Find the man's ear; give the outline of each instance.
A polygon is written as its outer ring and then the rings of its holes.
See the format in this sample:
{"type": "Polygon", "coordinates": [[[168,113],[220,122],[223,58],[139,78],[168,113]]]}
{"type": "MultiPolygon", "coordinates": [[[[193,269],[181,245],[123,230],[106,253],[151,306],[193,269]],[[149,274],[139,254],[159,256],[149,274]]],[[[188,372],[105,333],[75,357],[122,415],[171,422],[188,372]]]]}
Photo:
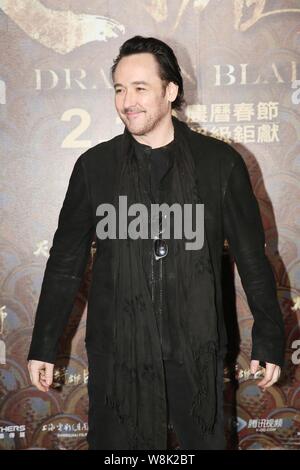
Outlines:
{"type": "Polygon", "coordinates": [[[173,82],[169,82],[167,86],[167,95],[168,99],[170,102],[174,102],[175,101],[178,94],[179,86],[173,82]]]}

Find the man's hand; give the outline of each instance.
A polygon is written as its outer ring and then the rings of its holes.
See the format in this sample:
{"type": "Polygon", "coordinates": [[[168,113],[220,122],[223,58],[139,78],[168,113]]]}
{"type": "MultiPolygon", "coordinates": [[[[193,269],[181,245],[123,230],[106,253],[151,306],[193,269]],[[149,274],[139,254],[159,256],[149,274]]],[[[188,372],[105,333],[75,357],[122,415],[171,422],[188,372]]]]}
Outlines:
{"type": "Polygon", "coordinates": [[[30,360],[28,363],[28,368],[32,384],[40,390],[44,392],[48,392],[49,388],[53,381],[53,376],[54,364],[36,360],[30,360]]]}
{"type": "MultiPolygon", "coordinates": [[[[271,386],[280,379],[281,370],[279,366],[272,363],[270,363],[266,362],[265,372],[263,380],[260,381],[257,385],[263,389],[264,392],[266,388],[267,388],[271,386]]],[[[250,370],[252,374],[254,374],[258,371],[259,365],[259,361],[257,360],[251,360],[250,366],[250,370]]]]}

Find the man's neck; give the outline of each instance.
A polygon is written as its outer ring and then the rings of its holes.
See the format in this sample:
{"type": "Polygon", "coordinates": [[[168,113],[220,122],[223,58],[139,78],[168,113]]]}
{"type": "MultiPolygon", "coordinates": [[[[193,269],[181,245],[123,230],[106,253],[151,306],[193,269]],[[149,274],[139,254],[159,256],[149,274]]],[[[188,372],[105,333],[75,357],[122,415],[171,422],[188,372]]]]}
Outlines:
{"type": "Polygon", "coordinates": [[[132,134],[133,138],[142,144],[147,145],[154,149],[162,147],[168,144],[174,140],[174,129],[172,117],[165,122],[161,122],[160,125],[151,132],[147,134],[141,135],[136,135],[132,134]]]}

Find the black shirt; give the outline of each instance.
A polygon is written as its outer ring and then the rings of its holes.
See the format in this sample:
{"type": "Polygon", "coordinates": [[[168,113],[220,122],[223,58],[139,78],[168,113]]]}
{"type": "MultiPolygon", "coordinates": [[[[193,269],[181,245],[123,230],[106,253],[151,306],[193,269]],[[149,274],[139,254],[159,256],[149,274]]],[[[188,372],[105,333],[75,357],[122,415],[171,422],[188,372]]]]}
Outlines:
{"type": "MultiPolygon", "coordinates": [[[[172,318],[171,313],[168,308],[168,304],[166,284],[164,273],[164,258],[156,261],[153,256],[150,274],[150,281],[152,288],[153,295],[152,299],[158,327],[161,339],[162,351],[163,360],[169,359],[174,360],[174,356],[173,352],[176,348],[178,357],[178,340],[175,325],[172,324],[172,318]]],[[[165,201],[160,200],[159,185],[163,177],[168,171],[172,164],[173,155],[172,150],[174,144],[174,140],[164,146],[152,149],[149,145],[142,144],[133,139],[135,151],[137,158],[150,160],[150,165],[145,165],[145,167],[150,168],[150,191],[155,202],[160,204],[165,201]]]]}
{"type": "Polygon", "coordinates": [[[152,148],[148,145],[142,144],[138,142],[134,139],[135,148],[136,152],[139,157],[144,158],[150,159],[151,165],[151,191],[153,198],[154,196],[155,201],[159,201],[159,193],[158,193],[160,181],[167,172],[171,165],[172,154],[171,150],[174,143],[174,140],[166,145],[158,148],[152,148]]]}

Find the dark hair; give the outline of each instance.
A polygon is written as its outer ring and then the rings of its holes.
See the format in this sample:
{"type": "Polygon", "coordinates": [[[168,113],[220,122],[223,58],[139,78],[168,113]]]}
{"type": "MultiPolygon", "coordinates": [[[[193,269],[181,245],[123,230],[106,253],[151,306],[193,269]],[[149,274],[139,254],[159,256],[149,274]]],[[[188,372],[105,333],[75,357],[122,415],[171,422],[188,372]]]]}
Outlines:
{"type": "Polygon", "coordinates": [[[119,49],[119,54],[113,62],[113,66],[111,68],[111,74],[113,79],[117,65],[123,57],[139,53],[150,53],[154,55],[158,64],[160,78],[168,83],[173,82],[179,87],[177,97],[172,103],[172,108],[180,110],[184,102],[185,102],[184,97],[183,82],[181,74],[181,70],[176,57],[172,49],[164,42],[158,39],[151,37],[134,36],[126,41],[119,49]]]}

